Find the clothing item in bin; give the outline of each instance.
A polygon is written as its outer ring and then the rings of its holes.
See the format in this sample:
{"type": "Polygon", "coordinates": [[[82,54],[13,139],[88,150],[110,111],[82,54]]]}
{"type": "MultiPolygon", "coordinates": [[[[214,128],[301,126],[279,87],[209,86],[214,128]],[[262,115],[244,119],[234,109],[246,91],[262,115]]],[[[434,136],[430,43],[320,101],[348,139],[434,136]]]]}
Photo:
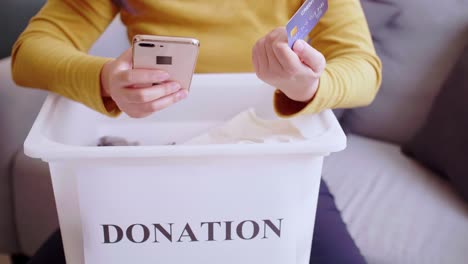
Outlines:
{"type": "Polygon", "coordinates": [[[135,142],[127,141],[125,138],[112,136],[104,136],[99,139],[98,146],[136,146],[140,145],[139,142],[133,141],[135,142]]]}
{"type": "MultiPolygon", "coordinates": [[[[121,137],[107,136],[105,136],[100,138],[98,143],[97,146],[137,146],[142,145],[137,141],[135,141],[131,142],[121,137]]],[[[165,145],[176,145],[176,142],[170,142],[165,145]]]]}
{"type": "Polygon", "coordinates": [[[204,134],[185,142],[188,145],[225,144],[245,144],[268,143],[289,143],[307,140],[304,134],[308,129],[297,124],[304,123],[295,118],[287,119],[283,119],[267,120],[259,118],[253,109],[249,109],[239,114],[226,123],[204,134]]]}
{"type": "MultiPolygon", "coordinates": [[[[267,120],[258,117],[254,109],[248,109],[220,126],[213,129],[184,143],[186,145],[232,144],[248,144],[271,143],[289,143],[303,141],[310,137],[322,132],[315,127],[307,124],[315,123],[308,120],[309,116],[299,116],[295,118],[267,120]]],[[[121,137],[105,136],[99,139],[98,146],[139,146],[140,142],[132,142],[121,137]]],[[[164,145],[176,145],[176,142],[170,142],[164,145]]]]}

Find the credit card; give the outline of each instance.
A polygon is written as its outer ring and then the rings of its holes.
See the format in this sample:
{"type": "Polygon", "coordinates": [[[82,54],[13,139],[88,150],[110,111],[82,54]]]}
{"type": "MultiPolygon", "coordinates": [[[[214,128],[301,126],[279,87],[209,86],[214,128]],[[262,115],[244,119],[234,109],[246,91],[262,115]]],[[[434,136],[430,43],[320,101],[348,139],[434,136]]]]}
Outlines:
{"type": "Polygon", "coordinates": [[[328,0],[306,0],[303,4],[299,9],[289,21],[286,26],[289,47],[292,48],[295,42],[300,39],[308,39],[309,34],[326,12],[328,9],[328,0]]]}

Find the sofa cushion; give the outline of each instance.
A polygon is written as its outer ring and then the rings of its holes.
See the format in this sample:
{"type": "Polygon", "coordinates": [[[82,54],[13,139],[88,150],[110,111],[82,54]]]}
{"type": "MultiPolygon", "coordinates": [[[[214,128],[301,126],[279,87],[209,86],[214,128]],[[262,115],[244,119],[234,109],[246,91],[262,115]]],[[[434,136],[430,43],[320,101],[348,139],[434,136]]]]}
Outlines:
{"type": "Polygon", "coordinates": [[[438,96],[435,101],[428,118],[424,125],[410,142],[403,146],[403,151],[423,164],[447,177],[468,203],[468,166],[465,165],[468,160],[468,110],[467,106],[468,98],[468,45],[463,55],[438,96]]]}
{"type": "Polygon", "coordinates": [[[11,78],[10,63],[10,59],[2,59],[0,62],[0,124],[1,131],[0,144],[0,232],[0,251],[7,253],[12,253],[21,251],[16,239],[16,231],[14,214],[12,186],[12,177],[10,174],[11,164],[15,155],[20,149],[38,111],[45,97],[45,92],[34,90],[17,88],[14,84],[11,78]]]}
{"type": "Polygon", "coordinates": [[[27,25],[31,17],[37,13],[46,1],[47,0],[4,0],[1,2],[0,15],[0,36],[2,36],[2,40],[0,43],[0,58],[2,58],[10,56],[13,45],[17,38],[21,33],[27,25]]]}
{"type": "Polygon", "coordinates": [[[368,19],[377,51],[383,62],[383,81],[380,92],[371,106],[347,111],[343,119],[344,126],[349,130],[362,135],[399,143],[406,142],[422,124],[429,111],[432,102],[457,59],[466,41],[465,33],[468,29],[468,1],[451,0],[439,1],[413,0],[361,0],[368,19]],[[386,26],[381,26],[384,21],[386,26]]]}
{"type": "Polygon", "coordinates": [[[400,14],[400,10],[397,5],[390,2],[371,0],[361,0],[363,9],[370,28],[371,32],[379,32],[382,30],[393,21],[395,17],[396,17],[400,14]]]}
{"type": "Polygon", "coordinates": [[[32,256],[52,233],[53,231],[57,230],[59,226],[50,174],[48,164],[38,159],[33,159],[26,156],[21,149],[15,157],[12,171],[14,182],[14,194],[15,216],[19,243],[21,246],[21,252],[28,255],[32,256]]]}
{"type": "Polygon", "coordinates": [[[412,264],[416,263],[433,264],[447,263],[454,264],[466,263],[468,256],[468,207],[454,192],[451,186],[428,170],[402,154],[399,146],[381,142],[350,134],[348,141],[348,147],[344,152],[336,153],[325,159],[323,176],[335,198],[336,203],[351,233],[362,253],[370,264],[412,264]]]}

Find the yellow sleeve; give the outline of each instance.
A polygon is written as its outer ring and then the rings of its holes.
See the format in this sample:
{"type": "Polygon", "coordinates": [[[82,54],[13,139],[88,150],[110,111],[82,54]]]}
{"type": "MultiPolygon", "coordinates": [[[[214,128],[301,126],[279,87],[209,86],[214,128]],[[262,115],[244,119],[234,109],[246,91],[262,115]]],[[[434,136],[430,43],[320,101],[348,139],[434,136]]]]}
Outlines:
{"type": "Polygon", "coordinates": [[[120,112],[112,100],[101,97],[100,72],[103,66],[109,59],[88,55],[87,52],[92,45],[106,28],[117,14],[118,10],[110,0],[49,0],[39,13],[32,19],[13,47],[12,58],[12,72],[14,81],[21,86],[38,88],[54,92],[71,99],[83,103],[89,107],[107,115],[116,115],[120,112]]]}
{"type": "Polygon", "coordinates": [[[276,92],[274,100],[276,110],[279,115],[284,117],[299,114],[316,113],[325,109],[342,108],[348,108],[368,105],[372,102],[380,86],[382,65],[376,54],[366,19],[359,0],[329,0],[329,8],[316,27],[311,33],[312,46],[324,54],[328,64],[320,80],[319,87],[312,101],[308,103],[297,102],[290,99],[280,91],[276,92]]]}

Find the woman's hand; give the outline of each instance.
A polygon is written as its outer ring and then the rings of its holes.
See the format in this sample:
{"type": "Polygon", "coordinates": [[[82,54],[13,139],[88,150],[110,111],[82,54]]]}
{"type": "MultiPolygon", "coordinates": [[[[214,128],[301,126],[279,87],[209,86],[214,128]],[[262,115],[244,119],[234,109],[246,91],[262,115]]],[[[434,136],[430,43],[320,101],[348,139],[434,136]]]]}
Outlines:
{"type": "Polygon", "coordinates": [[[131,48],[126,51],[118,58],[105,64],[101,71],[100,79],[101,77],[102,96],[112,98],[120,109],[131,117],[137,118],[141,118],[163,109],[187,97],[188,93],[185,89],[181,89],[180,83],[169,81],[170,75],[164,71],[145,69],[132,69],[132,52],[131,48]]]}
{"type": "Polygon", "coordinates": [[[320,77],[326,66],[326,61],[323,55],[304,41],[300,40],[295,42],[293,49],[289,48],[286,30],[283,26],[274,30],[264,37],[259,40],[254,47],[252,52],[253,62],[257,76],[265,82],[281,90],[286,96],[295,101],[306,102],[312,100],[318,88],[320,77]]]}

